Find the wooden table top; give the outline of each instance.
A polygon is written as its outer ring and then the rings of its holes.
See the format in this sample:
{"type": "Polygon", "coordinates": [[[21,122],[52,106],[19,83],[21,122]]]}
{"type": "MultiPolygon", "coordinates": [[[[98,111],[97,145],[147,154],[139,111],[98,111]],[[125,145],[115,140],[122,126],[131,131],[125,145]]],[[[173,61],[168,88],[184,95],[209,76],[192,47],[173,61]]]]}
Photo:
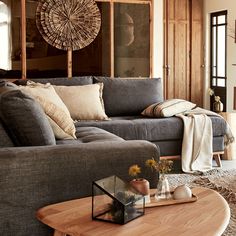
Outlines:
{"type": "Polygon", "coordinates": [[[196,202],[150,208],[145,208],[145,215],[134,220],[124,225],[120,225],[104,222],[92,220],[92,198],[90,197],[55,204],[44,207],[38,210],[37,217],[43,223],[55,229],[54,235],[87,236],[104,236],[108,235],[117,236],[125,236],[129,235],[142,236],[150,236],[154,235],[163,236],[177,235],[196,236],[212,236],[221,235],[228,225],[230,217],[230,209],[227,203],[223,197],[215,191],[205,188],[198,187],[191,190],[195,196],[199,198],[196,202]]]}

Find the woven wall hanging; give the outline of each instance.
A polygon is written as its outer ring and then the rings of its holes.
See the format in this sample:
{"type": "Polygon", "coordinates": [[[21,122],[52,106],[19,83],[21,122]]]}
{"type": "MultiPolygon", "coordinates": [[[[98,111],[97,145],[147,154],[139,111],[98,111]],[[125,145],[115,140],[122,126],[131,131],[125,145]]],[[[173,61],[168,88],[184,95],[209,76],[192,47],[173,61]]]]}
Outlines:
{"type": "Polygon", "coordinates": [[[90,44],[94,40],[98,34],[101,26],[101,17],[100,12],[96,3],[92,0],[40,0],[36,12],[36,24],[38,29],[45,41],[56,48],[64,50],[68,50],[68,68],[72,62],[72,57],[71,55],[73,50],[78,50],[83,48],[90,44]]]}

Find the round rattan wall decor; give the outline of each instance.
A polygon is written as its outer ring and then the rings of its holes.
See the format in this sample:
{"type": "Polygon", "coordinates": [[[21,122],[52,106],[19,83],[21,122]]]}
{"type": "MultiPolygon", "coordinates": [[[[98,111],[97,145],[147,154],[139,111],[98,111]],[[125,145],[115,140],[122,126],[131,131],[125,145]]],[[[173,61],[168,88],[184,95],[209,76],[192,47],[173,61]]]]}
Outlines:
{"type": "Polygon", "coordinates": [[[55,47],[59,49],[66,50],[78,50],[83,48],[90,44],[94,40],[98,34],[101,26],[101,17],[100,12],[96,3],[92,0],[40,0],[36,12],[36,23],[39,31],[46,42],[55,47]]]}

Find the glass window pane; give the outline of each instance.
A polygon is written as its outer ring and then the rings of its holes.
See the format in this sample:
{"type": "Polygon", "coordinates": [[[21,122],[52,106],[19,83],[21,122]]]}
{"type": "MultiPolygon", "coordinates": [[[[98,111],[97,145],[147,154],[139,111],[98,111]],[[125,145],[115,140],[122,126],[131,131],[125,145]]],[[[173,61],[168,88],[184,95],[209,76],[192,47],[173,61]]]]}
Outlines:
{"type": "Polygon", "coordinates": [[[110,2],[97,2],[97,4],[101,14],[101,28],[98,35],[93,42],[83,49],[79,50],[73,52],[73,75],[83,75],[87,74],[92,75],[109,76],[111,71],[110,56],[110,2]]]}
{"type": "Polygon", "coordinates": [[[218,79],[217,82],[217,86],[220,87],[225,87],[225,79],[218,79]]]}
{"type": "Polygon", "coordinates": [[[216,17],[213,17],[213,23],[215,26],[216,22],[216,17]]]}
{"type": "Polygon", "coordinates": [[[115,38],[114,45],[115,76],[126,77],[137,77],[141,76],[148,77],[150,73],[150,8],[149,4],[140,4],[118,3],[114,3],[114,34],[115,38]]]}
{"type": "Polygon", "coordinates": [[[223,26],[219,26],[218,29],[218,40],[217,55],[218,59],[217,64],[217,75],[223,77],[225,77],[225,28],[227,27],[223,26]]]}
{"type": "Polygon", "coordinates": [[[215,76],[216,76],[216,66],[213,66],[212,70],[213,68],[213,72],[212,75],[215,76]]]}
{"type": "Polygon", "coordinates": [[[1,34],[0,41],[0,69],[8,70],[11,69],[11,55],[9,38],[10,32],[10,10],[8,6],[5,3],[1,2],[0,3],[0,36],[1,34]]]}
{"type": "Polygon", "coordinates": [[[216,86],[216,78],[213,78],[212,81],[212,86],[216,86]]]}
{"type": "Polygon", "coordinates": [[[213,65],[215,68],[216,64],[216,27],[213,27],[213,34],[212,38],[213,36],[212,45],[212,51],[213,65]]]}
{"type": "Polygon", "coordinates": [[[222,16],[218,16],[218,24],[222,24],[226,23],[226,19],[225,15],[220,15],[222,16]]]}
{"type": "Polygon", "coordinates": [[[35,14],[38,3],[38,1],[26,0],[26,39],[27,73],[28,77],[37,77],[44,76],[46,73],[48,77],[61,76],[67,76],[67,52],[63,50],[60,50],[52,46],[45,41],[38,30],[36,23],[35,14]]]}

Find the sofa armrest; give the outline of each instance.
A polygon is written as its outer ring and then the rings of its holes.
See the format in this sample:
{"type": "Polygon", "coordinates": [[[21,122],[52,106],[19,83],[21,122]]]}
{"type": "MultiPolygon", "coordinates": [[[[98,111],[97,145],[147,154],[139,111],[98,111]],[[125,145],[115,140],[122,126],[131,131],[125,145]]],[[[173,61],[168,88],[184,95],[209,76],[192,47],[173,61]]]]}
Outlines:
{"type": "MultiPolygon", "coordinates": [[[[48,229],[35,219],[35,214],[36,210],[43,206],[57,202],[78,198],[91,195],[92,181],[115,174],[123,179],[128,180],[128,169],[130,165],[137,164],[144,168],[144,163],[146,159],[152,157],[158,160],[159,156],[159,151],[157,147],[149,142],[145,141],[119,141],[111,142],[84,144],[73,144],[50,146],[30,147],[4,148],[0,149],[0,206],[1,210],[0,219],[0,235],[31,235],[33,231],[36,235],[45,235],[48,229]],[[21,234],[18,232],[25,232],[21,234]]],[[[157,181],[156,173],[149,172],[148,180],[150,180],[153,188],[157,181]]]]}

